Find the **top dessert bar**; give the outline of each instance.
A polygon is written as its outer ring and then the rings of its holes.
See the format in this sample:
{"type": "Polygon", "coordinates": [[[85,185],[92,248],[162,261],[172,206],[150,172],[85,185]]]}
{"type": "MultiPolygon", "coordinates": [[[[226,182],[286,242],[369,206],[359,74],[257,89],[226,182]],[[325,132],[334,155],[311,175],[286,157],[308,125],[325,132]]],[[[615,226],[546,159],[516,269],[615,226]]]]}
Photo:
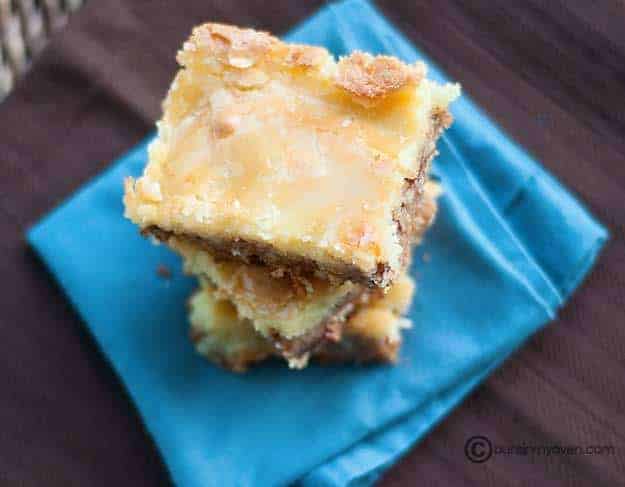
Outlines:
{"type": "Polygon", "coordinates": [[[412,221],[438,135],[452,122],[447,105],[460,94],[459,85],[440,85],[427,79],[424,63],[408,65],[392,57],[355,52],[336,61],[324,48],[284,43],[267,33],[220,24],[206,24],[197,27],[176,57],[181,67],[168,91],[156,139],[149,147],[149,163],[140,179],[125,181],[126,215],[146,233],[164,241],[173,235],[201,245],[214,256],[331,278],[335,277],[374,287],[387,287],[404,267],[414,226],[412,221]]]}

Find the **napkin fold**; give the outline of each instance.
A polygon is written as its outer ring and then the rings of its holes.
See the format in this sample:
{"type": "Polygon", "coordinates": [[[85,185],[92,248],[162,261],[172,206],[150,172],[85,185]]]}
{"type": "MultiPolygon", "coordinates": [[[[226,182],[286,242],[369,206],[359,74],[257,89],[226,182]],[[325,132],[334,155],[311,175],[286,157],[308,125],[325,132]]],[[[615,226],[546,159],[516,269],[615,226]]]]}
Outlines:
{"type": "MultiPolygon", "coordinates": [[[[405,341],[397,367],[311,367],[297,373],[277,364],[260,367],[245,375],[235,375],[211,366],[195,354],[188,340],[185,303],[195,284],[182,274],[179,259],[164,247],[150,245],[123,216],[122,179],[140,174],[147,159],[145,140],[31,229],[27,238],[64,290],[127,389],[160,450],[174,481],[181,486],[240,485],[369,486],[532,334],[548,322],[587,274],[608,235],[576,199],[490,120],[465,94],[452,108],[456,122],[439,142],[440,153],[433,170],[444,186],[438,219],[418,251],[412,269],[419,287],[409,314],[415,328],[405,333],[405,341]],[[173,271],[171,278],[158,277],[157,268],[164,265],[173,271]]],[[[413,46],[366,0],[347,0],[326,6],[285,36],[290,41],[323,45],[338,56],[357,49],[395,55],[406,61],[427,60],[432,77],[442,82],[447,77],[413,46]]]]}

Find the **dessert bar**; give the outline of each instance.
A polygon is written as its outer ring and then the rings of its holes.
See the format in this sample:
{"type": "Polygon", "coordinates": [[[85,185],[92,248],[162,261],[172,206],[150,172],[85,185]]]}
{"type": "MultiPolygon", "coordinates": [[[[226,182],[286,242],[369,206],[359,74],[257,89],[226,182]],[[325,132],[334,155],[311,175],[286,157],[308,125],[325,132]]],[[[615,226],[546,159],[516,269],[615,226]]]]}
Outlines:
{"type": "MultiPolygon", "coordinates": [[[[348,315],[340,336],[323,340],[308,354],[297,361],[290,361],[291,367],[304,368],[309,358],[321,363],[344,363],[395,362],[401,343],[401,330],[410,327],[410,322],[402,316],[410,305],[415,283],[405,274],[399,277],[387,293],[377,289],[356,303],[348,315]]],[[[197,351],[211,361],[230,370],[241,372],[253,365],[271,358],[280,357],[273,344],[257,331],[249,319],[241,317],[232,302],[220,296],[212,286],[204,285],[192,297],[189,302],[191,327],[190,336],[197,351]]]]}
{"type": "Polygon", "coordinates": [[[209,22],[196,28],[177,56],[180,67],[163,104],[164,112],[158,126],[158,136],[149,148],[149,162],[141,178],[126,180],[125,197],[126,215],[146,233],[164,241],[174,236],[200,246],[215,257],[331,279],[347,280],[370,287],[386,287],[403,271],[415,230],[414,218],[438,136],[451,122],[448,106],[459,94],[459,85],[441,85],[428,79],[424,63],[406,64],[395,58],[356,52],[336,60],[324,48],[285,43],[266,33],[209,22]]]}

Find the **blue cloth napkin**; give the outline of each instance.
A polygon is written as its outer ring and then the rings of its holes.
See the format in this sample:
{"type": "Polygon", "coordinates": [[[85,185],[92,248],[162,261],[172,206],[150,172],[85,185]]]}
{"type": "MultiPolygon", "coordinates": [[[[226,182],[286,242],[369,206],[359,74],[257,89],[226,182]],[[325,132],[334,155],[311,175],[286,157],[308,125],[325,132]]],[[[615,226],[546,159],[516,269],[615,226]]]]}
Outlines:
{"type": "MultiPolygon", "coordinates": [[[[35,226],[27,237],[62,286],[134,400],[176,483],[183,486],[234,485],[271,486],[297,482],[305,486],[369,485],[442,418],[529,336],[548,322],[587,273],[608,234],[562,186],[496,126],[465,94],[453,107],[456,122],[439,143],[440,153],[434,168],[445,189],[438,218],[418,254],[428,253],[429,262],[416,258],[413,270],[420,284],[410,312],[415,327],[407,333],[398,366],[309,368],[296,373],[276,364],[262,367],[242,376],[224,372],[195,355],[188,339],[185,303],[195,284],[180,273],[180,262],[168,249],[150,245],[122,215],[122,179],[140,173],[146,161],[145,141],[35,226]],[[175,270],[171,280],[156,277],[159,264],[175,270]]],[[[411,45],[365,0],[348,0],[328,5],[285,37],[290,41],[320,44],[340,55],[356,49],[393,54],[409,62],[426,57],[411,45]]],[[[430,74],[441,81],[447,78],[433,66],[430,74]]]]}

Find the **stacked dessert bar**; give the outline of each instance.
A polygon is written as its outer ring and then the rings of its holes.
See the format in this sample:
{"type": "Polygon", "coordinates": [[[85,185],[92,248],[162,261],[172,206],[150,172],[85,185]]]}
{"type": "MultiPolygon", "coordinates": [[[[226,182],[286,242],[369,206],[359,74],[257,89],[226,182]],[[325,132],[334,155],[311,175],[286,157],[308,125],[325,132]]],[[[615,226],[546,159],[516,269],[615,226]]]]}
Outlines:
{"type": "Polygon", "coordinates": [[[166,98],[156,140],[149,147],[149,162],[141,178],[125,181],[125,215],[140,227],[142,233],[163,242],[183,257],[186,272],[198,277],[199,289],[190,299],[191,336],[198,351],[217,364],[239,371],[270,357],[282,357],[293,367],[304,367],[311,356],[321,361],[394,361],[401,342],[401,330],[409,324],[403,315],[410,303],[415,284],[407,274],[411,245],[418,243],[435,216],[438,186],[427,177],[437,138],[452,121],[447,106],[460,94],[458,85],[440,85],[426,78],[424,63],[408,65],[392,57],[355,52],[337,61],[323,48],[285,43],[266,33],[219,24],[204,24],[195,29],[177,56],[180,67],[166,98]]]}

